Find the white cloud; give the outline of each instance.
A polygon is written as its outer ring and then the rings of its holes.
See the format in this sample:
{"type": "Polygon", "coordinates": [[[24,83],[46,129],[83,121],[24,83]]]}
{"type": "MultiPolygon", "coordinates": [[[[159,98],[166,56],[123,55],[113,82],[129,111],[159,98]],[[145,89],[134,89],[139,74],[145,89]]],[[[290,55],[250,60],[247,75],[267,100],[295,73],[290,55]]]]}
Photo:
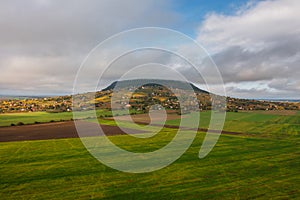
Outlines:
{"type": "MultiPolygon", "coordinates": [[[[22,1],[10,0],[1,2],[0,11],[0,94],[37,94],[70,93],[76,73],[83,59],[94,46],[108,37],[126,29],[144,26],[178,27],[179,15],[171,10],[170,1],[158,1],[150,0],[140,1],[136,0],[124,1],[120,0],[60,1],[36,0],[22,1]]],[[[268,1],[250,2],[232,15],[226,15],[215,13],[208,13],[198,30],[197,40],[211,53],[214,60],[219,67],[227,86],[229,95],[248,97],[286,97],[300,98],[300,84],[298,80],[300,75],[300,0],[276,0],[268,1]]],[[[191,78],[193,82],[203,83],[193,71],[187,71],[185,64],[166,55],[151,54],[147,57],[139,56],[139,60],[134,61],[134,57],[129,57],[120,64],[125,68],[130,64],[139,64],[145,61],[159,61],[163,64],[172,64],[179,70],[185,71],[191,78]]],[[[195,53],[187,47],[181,49],[186,52],[195,53]]],[[[94,77],[96,73],[90,71],[87,77],[94,77]]],[[[108,77],[113,77],[119,75],[113,71],[108,77]]],[[[103,63],[108,62],[101,59],[103,63]]],[[[195,55],[195,60],[199,59],[195,55]]]]}
{"type": "MultiPolygon", "coordinates": [[[[296,0],[275,0],[273,1],[261,1],[242,8],[232,15],[225,15],[214,13],[208,14],[198,30],[197,40],[207,48],[212,55],[224,78],[225,82],[230,83],[236,83],[236,86],[242,85],[244,81],[251,82],[254,87],[258,81],[267,81],[268,88],[260,95],[272,96],[272,94],[281,97],[289,96],[300,97],[299,81],[300,71],[300,61],[300,1],[296,0]],[[283,85],[281,80],[286,80],[283,85]],[[283,92],[285,90],[291,93],[283,92]]],[[[231,89],[228,94],[239,96],[239,92],[230,93],[231,89]]],[[[250,90],[246,95],[249,97],[254,96],[250,90]]],[[[249,86],[248,90],[256,89],[249,86]]]]}

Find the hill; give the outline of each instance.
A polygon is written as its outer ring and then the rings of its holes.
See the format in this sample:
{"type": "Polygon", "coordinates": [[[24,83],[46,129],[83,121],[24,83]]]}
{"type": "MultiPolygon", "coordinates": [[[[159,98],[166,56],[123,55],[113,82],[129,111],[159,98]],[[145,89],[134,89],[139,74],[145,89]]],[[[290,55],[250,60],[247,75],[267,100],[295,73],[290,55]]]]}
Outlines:
{"type": "MultiPolygon", "coordinates": [[[[114,103],[118,104],[117,107],[121,109],[130,107],[133,113],[147,112],[152,105],[159,104],[166,108],[178,111],[183,106],[187,110],[211,110],[212,102],[211,95],[217,98],[220,97],[199,88],[192,83],[188,83],[191,87],[198,101],[198,104],[192,100],[190,91],[186,91],[187,87],[186,82],[170,80],[136,79],[130,80],[116,81],[100,91],[81,94],[78,94],[72,97],[71,95],[51,97],[44,97],[12,98],[0,99],[0,113],[25,112],[35,112],[39,111],[56,112],[66,112],[74,110],[92,110],[95,106],[99,109],[111,109],[111,98],[113,94],[122,95],[114,103]],[[187,104],[184,106],[179,104],[177,96],[185,97],[187,104]],[[74,103],[73,98],[78,98],[81,100],[74,103]],[[169,88],[176,90],[177,95],[169,88]],[[136,86],[143,86],[137,88],[136,86]]],[[[300,110],[300,102],[286,102],[280,101],[279,102],[271,101],[242,99],[227,97],[227,106],[221,109],[223,110],[235,112],[246,110],[300,110]]]]}
{"type": "MultiPolygon", "coordinates": [[[[140,86],[156,87],[161,85],[162,86],[167,86],[165,87],[180,89],[184,90],[188,87],[186,85],[187,83],[182,81],[168,80],[164,80],[144,79],[131,79],[133,80],[129,80],[115,81],[101,91],[104,91],[113,90],[117,85],[119,89],[120,88],[124,88],[129,87],[141,85],[140,86]]],[[[192,83],[188,83],[195,92],[200,93],[208,94],[210,93],[206,91],[199,88],[192,83]]]]}

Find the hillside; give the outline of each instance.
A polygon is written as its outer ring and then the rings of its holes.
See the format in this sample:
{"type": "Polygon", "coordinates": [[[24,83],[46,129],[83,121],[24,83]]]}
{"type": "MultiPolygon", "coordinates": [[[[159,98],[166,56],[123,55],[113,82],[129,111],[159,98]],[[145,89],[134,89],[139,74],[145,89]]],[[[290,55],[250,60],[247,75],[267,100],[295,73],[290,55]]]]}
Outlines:
{"type": "MultiPolygon", "coordinates": [[[[188,83],[194,91],[192,92],[185,90],[187,85],[180,81],[164,80],[155,80],[155,83],[151,83],[151,79],[146,80],[138,79],[133,80],[115,81],[105,88],[95,93],[76,94],[75,98],[79,98],[81,100],[74,103],[75,110],[92,110],[95,106],[99,109],[111,109],[111,99],[112,95],[120,95],[119,100],[115,100],[114,104],[120,109],[125,109],[130,108],[132,113],[139,112],[147,112],[152,105],[159,104],[166,108],[178,111],[180,107],[184,107],[184,109],[188,111],[205,110],[210,110],[212,103],[212,94],[216,99],[218,96],[210,93],[197,87],[192,83],[188,83]],[[179,95],[187,100],[185,105],[179,105],[177,97],[179,95]],[[192,102],[195,100],[190,96],[195,94],[198,102],[192,102]],[[136,85],[143,85],[137,89],[136,85]],[[178,94],[174,94],[175,90],[178,94]]],[[[68,112],[73,110],[73,100],[71,95],[67,95],[65,96],[49,97],[15,98],[0,99],[0,113],[23,112],[34,112],[38,111],[57,112],[68,112]]],[[[246,110],[300,110],[300,102],[292,102],[280,101],[278,102],[262,100],[256,100],[242,99],[227,97],[227,107],[221,110],[235,112],[246,110]]]]}
{"type": "MultiPolygon", "coordinates": [[[[165,86],[169,88],[173,88],[180,89],[184,90],[187,87],[186,82],[181,81],[169,80],[161,80],[143,79],[131,79],[133,80],[128,80],[116,81],[112,83],[101,91],[113,90],[118,84],[118,88],[123,88],[135,86],[140,85],[146,86],[153,87],[160,85],[165,86]],[[146,82],[148,84],[143,84],[146,82]]],[[[189,84],[194,91],[198,93],[201,93],[208,94],[210,93],[206,91],[199,88],[193,84],[191,83],[189,83],[189,84]]]]}

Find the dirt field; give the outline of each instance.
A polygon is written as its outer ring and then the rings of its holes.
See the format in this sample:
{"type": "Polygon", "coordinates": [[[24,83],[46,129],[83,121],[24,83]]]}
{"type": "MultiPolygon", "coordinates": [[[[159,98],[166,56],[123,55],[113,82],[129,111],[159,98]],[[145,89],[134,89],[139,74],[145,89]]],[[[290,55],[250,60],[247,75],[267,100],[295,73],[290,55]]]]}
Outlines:
{"type": "MultiPolygon", "coordinates": [[[[78,137],[74,122],[72,120],[67,122],[47,123],[43,124],[31,125],[18,126],[6,127],[0,127],[0,142],[18,141],[33,140],[59,139],[60,138],[74,138],[78,137]]],[[[101,125],[105,135],[116,135],[127,134],[118,127],[116,126],[101,125]]],[[[92,129],[95,126],[91,126],[91,122],[85,122],[81,121],[80,123],[84,126],[85,130],[85,136],[95,136],[100,135],[92,129]]],[[[132,129],[126,129],[126,132],[131,134],[140,133],[144,132],[132,129]]]]}

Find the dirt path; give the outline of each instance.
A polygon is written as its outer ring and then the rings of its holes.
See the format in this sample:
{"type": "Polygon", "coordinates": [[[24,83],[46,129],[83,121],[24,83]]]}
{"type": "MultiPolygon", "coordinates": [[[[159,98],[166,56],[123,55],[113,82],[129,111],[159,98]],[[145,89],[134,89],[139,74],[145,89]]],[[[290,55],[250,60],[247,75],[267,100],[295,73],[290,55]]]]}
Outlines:
{"type": "MultiPolygon", "coordinates": [[[[74,121],[66,121],[68,122],[47,123],[43,124],[31,125],[18,126],[6,127],[0,127],[0,142],[18,141],[33,140],[45,140],[49,139],[72,138],[77,138],[78,136],[75,126],[74,121]]],[[[116,126],[102,125],[101,126],[106,136],[107,135],[121,135],[126,133],[116,126]]],[[[91,122],[87,122],[81,121],[81,124],[85,131],[85,136],[98,136],[97,132],[94,130],[94,126],[91,126],[91,122]]],[[[133,129],[123,128],[126,132],[131,134],[142,133],[146,133],[143,131],[135,130],[133,129]]]]}

